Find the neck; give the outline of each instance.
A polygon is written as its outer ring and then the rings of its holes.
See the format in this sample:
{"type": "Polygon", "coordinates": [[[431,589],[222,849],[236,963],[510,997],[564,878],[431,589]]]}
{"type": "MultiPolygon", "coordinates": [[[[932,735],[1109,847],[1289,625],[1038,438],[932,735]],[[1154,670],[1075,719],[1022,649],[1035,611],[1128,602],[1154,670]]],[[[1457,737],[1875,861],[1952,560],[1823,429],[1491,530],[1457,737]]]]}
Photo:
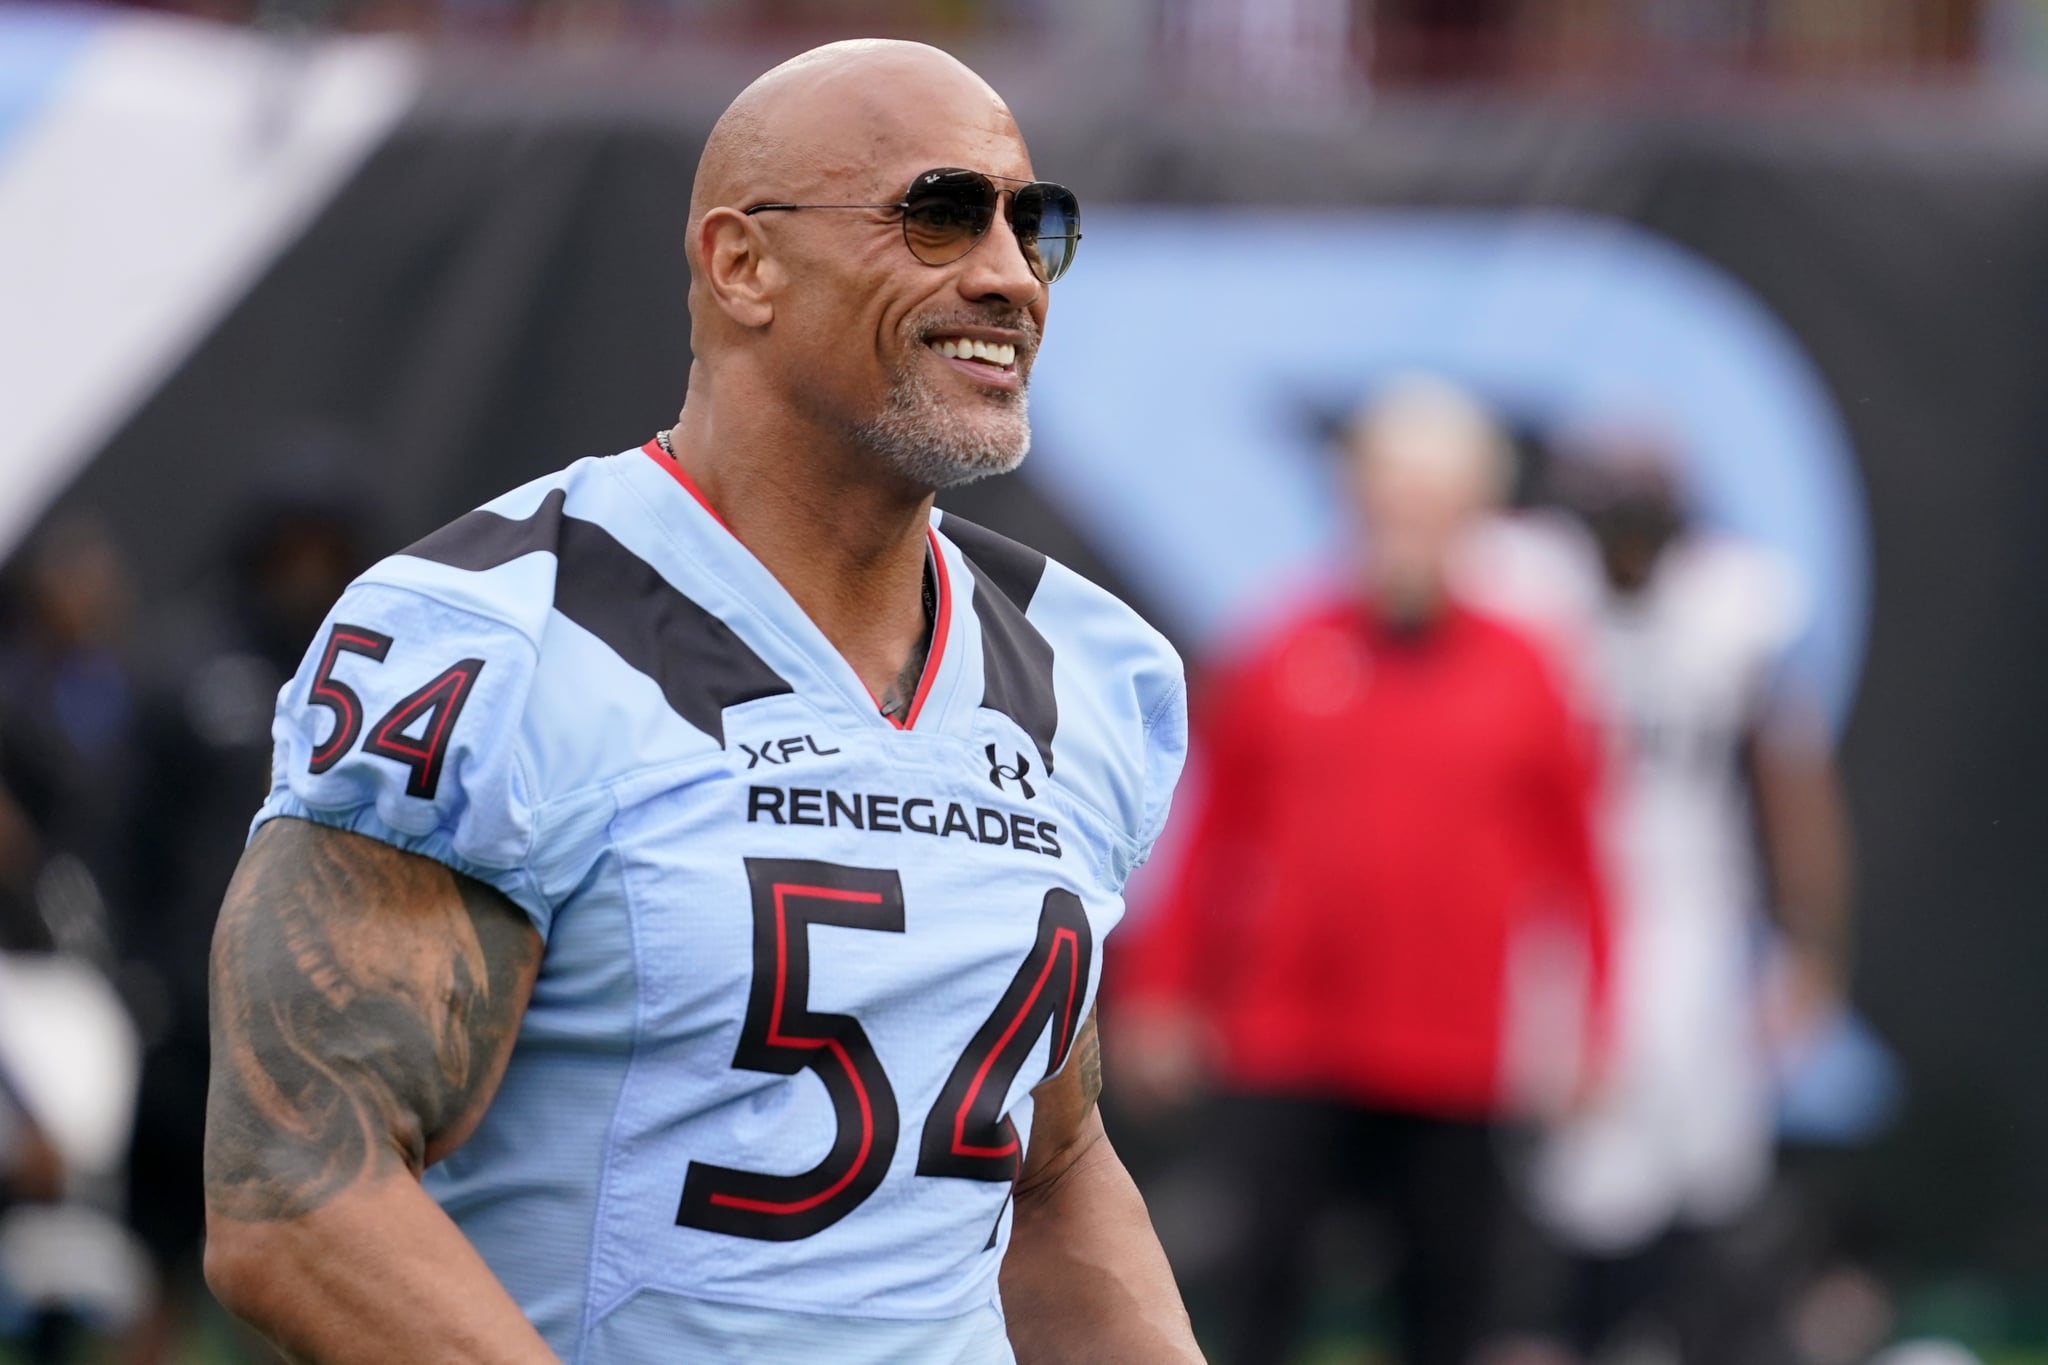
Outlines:
{"type": "Polygon", "coordinates": [[[693,394],[671,435],[675,458],[735,537],[759,559],[854,670],[885,710],[902,719],[923,669],[929,623],[924,606],[924,575],[932,494],[896,480],[862,452],[849,452],[795,433],[719,421],[717,406],[693,394]]]}
{"type": "Polygon", "coordinates": [[[1385,628],[1398,635],[1418,635],[1426,632],[1442,618],[1448,608],[1448,598],[1440,582],[1396,581],[1378,582],[1367,592],[1378,618],[1385,628]]]}

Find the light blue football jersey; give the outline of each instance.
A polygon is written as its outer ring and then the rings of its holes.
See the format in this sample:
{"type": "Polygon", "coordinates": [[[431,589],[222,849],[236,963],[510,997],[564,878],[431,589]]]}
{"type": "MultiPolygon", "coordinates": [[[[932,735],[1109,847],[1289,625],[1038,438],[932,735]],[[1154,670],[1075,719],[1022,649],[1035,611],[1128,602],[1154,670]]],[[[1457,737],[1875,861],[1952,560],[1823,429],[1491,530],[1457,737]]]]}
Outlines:
{"type": "Polygon", "coordinates": [[[1091,1005],[1124,880],[1157,838],[1186,748],[1183,670],[1171,647],[1130,609],[1059,563],[974,525],[935,512],[929,541],[937,604],[931,657],[907,727],[895,724],[795,603],[653,445],[581,463],[501,497],[373,568],[347,590],[278,705],[273,789],[256,823],[282,814],[349,829],[438,860],[500,889],[529,915],[547,943],[537,984],[499,1092],[474,1136],[425,1180],[562,1359],[571,1364],[1009,1362],[997,1282],[1036,1084],[1064,1065],[1091,1005]]]}

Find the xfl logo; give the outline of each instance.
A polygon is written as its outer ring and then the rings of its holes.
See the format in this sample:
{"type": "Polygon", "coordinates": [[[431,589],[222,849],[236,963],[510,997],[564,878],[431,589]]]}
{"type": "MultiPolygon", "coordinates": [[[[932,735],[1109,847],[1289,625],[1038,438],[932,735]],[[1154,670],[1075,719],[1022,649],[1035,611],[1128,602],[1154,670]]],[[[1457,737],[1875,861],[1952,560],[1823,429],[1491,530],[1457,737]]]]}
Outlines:
{"type": "Polygon", "coordinates": [[[986,752],[989,762],[989,779],[1000,790],[1004,789],[1004,781],[1013,781],[1026,799],[1035,798],[1035,789],[1026,776],[1030,770],[1029,760],[1021,753],[1016,753],[1014,765],[1005,765],[1000,762],[995,744],[991,743],[986,746],[986,752]]]}

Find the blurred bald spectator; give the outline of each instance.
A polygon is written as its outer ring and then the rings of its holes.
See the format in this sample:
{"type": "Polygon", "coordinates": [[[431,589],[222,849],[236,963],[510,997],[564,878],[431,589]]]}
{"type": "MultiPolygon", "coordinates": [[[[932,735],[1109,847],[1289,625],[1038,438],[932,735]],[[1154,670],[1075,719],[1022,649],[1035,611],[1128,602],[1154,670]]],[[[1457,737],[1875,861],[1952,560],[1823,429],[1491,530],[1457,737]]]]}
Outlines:
{"type": "Polygon", "coordinates": [[[296,437],[266,486],[241,510],[213,577],[164,615],[149,653],[136,748],[139,793],[127,844],[133,911],[123,940],[132,975],[141,976],[149,1043],[129,1170],[131,1223],[150,1251],[162,1290],[158,1305],[128,1345],[131,1365],[170,1360],[205,1295],[200,1280],[202,1151],[208,1064],[207,963],[215,915],[246,837],[250,812],[270,781],[270,721],[277,692],[294,671],[333,600],[366,563],[365,510],[349,486],[351,446],[341,434],[322,430],[296,437]]]}
{"type": "Polygon", "coordinates": [[[1313,1233],[1326,1204],[1362,1200],[1392,1222],[1396,1241],[1395,1322],[1408,1365],[1468,1365],[1501,1319],[1502,1239],[1513,1218],[1497,1146],[1526,1112],[1513,1065],[1520,948],[1537,939],[1570,943],[1581,966],[1576,1028],[1549,1049],[1575,1053],[1595,1030],[1606,955],[1606,918],[1592,845],[1593,753],[1536,646],[1451,596],[1447,577],[1459,539],[1497,504],[1511,476],[1504,440],[1474,402],[1437,380],[1398,381],[1356,421],[1344,455],[1346,486],[1364,536],[1354,592],[1309,605],[1219,672],[1197,714],[1201,779],[1177,817],[1182,860],[1164,875],[1161,899],[1133,926],[1115,970],[1119,1087],[1165,1106],[1212,1097],[1179,1125],[1222,1208],[1211,1217],[1211,1255],[1183,1255],[1179,1269],[1214,1359],[1229,1365],[1288,1360],[1302,1329],[1313,1233]]]}
{"type": "Polygon", "coordinates": [[[1595,1105],[1558,1133],[1538,1163],[1534,1190],[1542,1217],[1574,1258],[1567,1315],[1580,1350],[1593,1357],[1647,1326],[1677,1338],[1686,1365],[1768,1365],[1792,1359],[1781,1327],[1788,1276],[1737,1273],[1728,1235],[1757,1207],[1769,1181],[1775,1126],[1772,1059],[1812,1051],[1840,1024],[1847,971],[1850,872],[1847,827],[1825,715],[1788,661],[1809,620],[1808,590],[1792,564],[1762,547],[1699,528],[1689,510],[1670,449],[1651,429],[1622,425],[1582,431],[1558,444],[1553,492],[1570,515],[1530,513],[1479,538],[1466,565],[1476,593],[1536,624],[1578,663],[1578,698],[1608,738],[1603,836],[1617,898],[1615,1063],[1595,1105]],[[1766,910],[1777,919],[1775,943],[1761,934],[1766,910]]]}

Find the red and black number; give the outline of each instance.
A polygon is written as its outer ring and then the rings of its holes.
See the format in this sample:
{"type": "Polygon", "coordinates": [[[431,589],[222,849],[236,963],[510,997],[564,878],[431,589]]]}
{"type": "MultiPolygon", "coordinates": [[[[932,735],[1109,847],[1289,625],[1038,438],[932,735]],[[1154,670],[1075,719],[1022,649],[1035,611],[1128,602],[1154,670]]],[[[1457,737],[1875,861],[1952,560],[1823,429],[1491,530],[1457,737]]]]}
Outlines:
{"type": "Polygon", "coordinates": [[[1093,942],[1083,902],[1071,891],[1055,888],[1044,897],[1035,943],[997,1004],[954,1067],[922,1130],[917,1174],[1011,1183],[1021,1168],[1022,1149],[1014,1123],[1004,1112],[1008,1090],[1049,1024],[1052,1041],[1046,1075],[1056,1072],[1064,1063],[1083,1021],[1080,1015],[1089,979],[1093,942]]]}
{"type": "Polygon", "coordinates": [[[338,763],[360,735],[364,721],[361,698],[351,687],[330,675],[341,653],[347,651],[382,663],[393,644],[393,637],[365,627],[337,623],[332,629],[312,684],[309,702],[332,711],[336,723],[327,740],[313,750],[309,770],[315,774],[324,773],[338,763]]]}
{"type": "MultiPolygon", "coordinates": [[[[431,800],[436,793],[453,728],[485,663],[480,658],[463,659],[397,703],[372,728],[363,751],[398,761],[409,769],[406,794],[431,800]],[[417,727],[418,739],[408,734],[417,727]]],[[[352,687],[331,675],[342,652],[355,653],[382,664],[394,643],[393,637],[366,627],[337,623],[330,633],[310,689],[309,703],[332,711],[336,722],[328,738],[314,749],[308,769],[314,774],[323,774],[338,764],[364,731],[364,712],[361,697],[352,687]]]]}
{"type": "Polygon", "coordinates": [[[785,1076],[810,1069],[823,1083],[838,1121],[832,1147],[814,1168],[796,1175],[765,1174],[693,1161],[686,1171],[677,1224],[761,1240],[788,1241],[809,1237],[839,1221],[871,1195],[884,1178],[899,1136],[899,1115],[892,1087],[863,1027],[852,1016],[812,1011],[807,1004],[810,975],[809,927],[814,923],[901,933],[904,929],[904,903],[898,873],[802,860],[746,859],[752,896],[754,973],[734,1064],[735,1068],[785,1076]]]}
{"type": "Polygon", "coordinates": [[[372,730],[363,751],[396,760],[410,769],[406,790],[408,795],[430,799],[435,795],[446,755],[448,738],[485,662],[473,657],[459,661],[430,682],[399,701],[372,730]],[[414,739],[406,733],[417,725],[421,737],[414,739]]]}

